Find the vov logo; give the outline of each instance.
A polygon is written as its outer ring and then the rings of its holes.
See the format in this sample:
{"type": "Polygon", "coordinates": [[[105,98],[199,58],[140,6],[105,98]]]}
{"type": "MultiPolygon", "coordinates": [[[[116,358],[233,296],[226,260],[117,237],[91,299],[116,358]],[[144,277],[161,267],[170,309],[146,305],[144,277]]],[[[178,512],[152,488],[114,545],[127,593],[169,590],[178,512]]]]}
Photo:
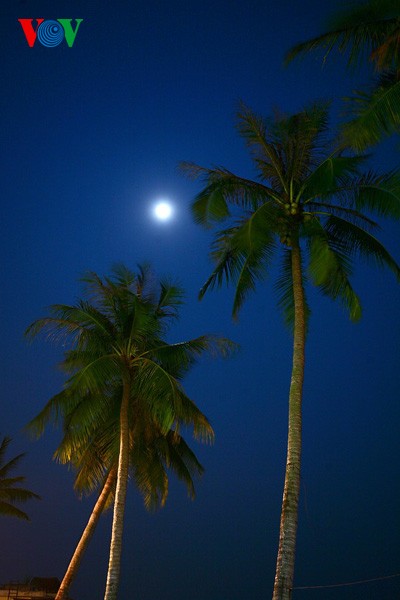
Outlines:
{"type": "Polygon", "coordinates": [[[67,19],[46,20],[37,18],[35,19],[18,19],[25,35],[28,45],[33,48],[37,39],[43,46],[51,48],[60,45],[64,39],[70,48],[72,47],[75,41],[78,30],[83,19],[67,19]],[[75,21],[75,30],[71,24],[73,20],[75,21]],[[36,27],[33,26],[33,21],[36,21],[36,27]]]}

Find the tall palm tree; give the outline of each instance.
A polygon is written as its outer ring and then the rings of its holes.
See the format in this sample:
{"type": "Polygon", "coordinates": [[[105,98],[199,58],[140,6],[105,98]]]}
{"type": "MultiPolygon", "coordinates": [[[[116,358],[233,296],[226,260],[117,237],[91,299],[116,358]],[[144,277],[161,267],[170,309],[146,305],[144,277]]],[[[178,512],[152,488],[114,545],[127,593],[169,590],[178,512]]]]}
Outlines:
{"type": "Polygon", "coordinates": [[[25,481],[25,476],[10,477],[10,473],[18,466],[19,461],[23,458],[24,454],[20,454],[5,463],[5,454],[11,441],[9,437],[4,437],[0,445],[0,514],[8,516],[12,516],[21,519],[29,520],[27,513],[18,508],[15,504],[21,502],[26,502],[31,499],[41,499],[38,495],[31,491],[24,488],[19,487],[19,484],[25,481]]]}
{"type": "MultiPolygon", "coordinates": [[[[185,393],[180,381],[199,355],[206,351],[215,351],[226,354],[231,347],[231,342],[211,336],[202,336],[190,341],[171,344],[164,339],[171,321],[177,317],[179,307],[182,302],[182,290],[166,281],[156,284],[145,267],[135,274],[122,265],[114,270],[113,277],[101,279],[97,274],[91,272],[85,279],[89,297],[73,306],[55,305],[51,307],[51,316],[34,322],[26,332],[31,336],[43,330],[56,337],[63,336],[69,338],[72,347],[65,354],[63,366],[70,376],[66,383],[66,388],[42,414],[43,419],[49,411],[59,411],[59,403],[63,402],[63,410],[69,417],[67,442],[61,450],[69,457],[78,449],[86,446],[91,433],[105,430],[103,442],[108,445],[107,460],[116,459],[117,470],[109,564],[106,587],[105,600],[116,600],[118,588],[125,502],[131,454],[142,442],[148,450],[147,436],[157,430],[164,441],[173,430],[178,437],[180,425],[193,427],[195,437],[205,441],[212,440],[213,432],[207,419],[185,393]],[[112,415],[116,416],[116,435],[110,437],[108,429],[113,423],[112,415]]],[[[143,492],[146,488],[150,499],[156,487],[145,466],[141,472],[135,463],[136,479],[143,492]]],[[[158,469],[161,490],[165,484],[162,471],[158,469]]]]}
{"type": "Polygon", "coordinates": [[[360,91],[350,99],[349,111],[352,118],[344,125],[344,136],[356,149],[360,150],[379,141],[382,135],[400,131],[400,5],[398,0],[368,0],[339,11],[329,23],[324,33],[308,41],[298,44],[291,49],[287,56],[288,61],[301,54],[319,49],[324,49],[324,62],[334,48],[348,55],[348,65],[352,66],[362,63],[367,59],[372,63],[378,76],[373,84],[360,91]]]}
{"type": "Polygon", "coordinates": [[[181,167],[190,177],[203,179],[205,186],[196,197],[192,207],[195,220],[203,226],[211,226],[221,222],[227,225],[215,235],[211,254],[216,266],[200,292],[200,298],[210,288],[225,281],[236,286],[232,314],[236,316],[246,297],[269,270],[276,254],[281,258],[281,270],[277,283],[278,301],[287,322],[293,328],[293,357],[289,398],[289,419],[287,457],[280,527],[279,545],[273,599],[286,600],[290,598],[293,583],[300,477],[302,398],[308,308],[305,293],[307,282],[317,286],[323,294],[341,302],[355,321],[361,316],[360,302],[350,282],[353,260],[360,258],[390,269],[399,277],[400,267],[374,235],[379,229],[371,214],[400,218],[400,178],[398,174],[380,175],[359,173],[365,159],[337,151],[328,138],[328,110],[326,105],[316,104],[293,116],[278,116],[273,120],[263,119],[242,105],[237,126],[252,153],[258,177],[254,180],[238,176],[224,168],[206,168],[184,162],[181,167]]]}

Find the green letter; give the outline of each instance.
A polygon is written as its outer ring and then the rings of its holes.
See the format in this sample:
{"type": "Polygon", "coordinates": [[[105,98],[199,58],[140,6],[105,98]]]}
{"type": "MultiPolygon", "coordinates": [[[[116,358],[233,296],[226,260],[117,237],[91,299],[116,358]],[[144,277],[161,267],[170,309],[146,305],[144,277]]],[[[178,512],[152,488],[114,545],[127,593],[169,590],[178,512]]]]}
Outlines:
{"type": "Polygon", "coordinates": [[[65,38],[69,47],[72,47],[74,43],[79,27],[83,19],[75,19],[76,23],[76,27],[74,31],[71,25],[72,19],[57,19],[61,24],[64,30],[65,34],[65,38]]]}

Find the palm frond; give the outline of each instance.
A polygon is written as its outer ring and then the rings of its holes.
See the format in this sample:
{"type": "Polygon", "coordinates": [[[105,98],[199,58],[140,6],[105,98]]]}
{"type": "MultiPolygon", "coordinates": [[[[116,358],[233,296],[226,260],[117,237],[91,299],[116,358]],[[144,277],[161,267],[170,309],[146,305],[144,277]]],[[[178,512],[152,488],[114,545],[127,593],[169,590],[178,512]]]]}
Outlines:
{"type": "Polygon", "coordinates": [[[400,279],[400,267],[382,244],[373,236],[365,230],[342,218],[333,215],[329,217],[326,227],[326,230],[331,238],[337,240],[349,255],[355,255],[375,264],[375,266],[381,267],[386,266],[400,279]]]}
{"type": "MultiPolygon", "coordinates": [[[[75,491],[82,495],[88,495],[103,487],[108,477],[111,476],[116,482],[118,449],[113,453],[114,461],[105,460],[105,456],[102,452],[99,456],[95,444],[88,446],[81,455],[78,464],[74,465],[77,471],[75,476],[74,487],[75,491]],[[108,468],[108,464],[112,465],[108,468]]],[[[110,492],[113,499],[115,490],[110,492]]],[[[108,505],[112,502],[110,498],[108,505]]]]}
{"type": "Polygon", "coordinates": [[[208,227],[213,223],[223,220],[230,214],[226,199],[223,190],[213,180],[213,170],[202,167],[191,162],[181,162],[179,166],[181,172],[191,179],[196,179],[201,178],[206,184],[204,188],[196,197],[192,206],[192,210],[195,221],[203,226],[208,227]]]}
{"type": "Polygon", "coordinates": [[[265,119],[256,114],[242,102],[237,115],[238,121],[237,126],[239,133],[243,137],[250,148],[264,178],[270,181],[273,187],[278,190],[282,190],[288,193],[287,184],[284,175],[285,168],[282,159],[281,149],[277,141],[271,134],[273,127],[272,122],[265,119]]]}
{"type": "Polygon", "coordinates": [[[126,289],[130,289],[135,284],[138,286],[136,290],[139,296],[141,292],[145,286],[145,282],[151,270],[149,264],[138,265],[138,273],[136,274],[123,263],[117,263],[113,266],[112,271],[113,280],[117,286],[126,289]]]}
{"type": "Polygon", "coordinates": [[[83,289],[84,297],[90,304],[90,305],[107,314],[112,303],[112,298],[113,294],[112,290],[112,286],[108,285],[108,281],[102,279],[96,272],[88,271],[81,276],[80,280],[83,284],[83,289]]]}
{"type": "Polygon", "coordinates": [[[176,431],[170,431],[162,443],[164,447],[168,444],[168,450],[163,452],[163,457],[166,461],[166,453],[168,457],[167,465],[177,476],[179,480],[183,481],[185,485],[190,498],[194,500],[195,494],[195,490],[193,477],[203,475],[204,469],[181,435],[177,434],[176,431]]]}
{"type": "Polygon", "coordinates": [[[303,196],[310,200],[317,197],[322,197],[331,193],[335,193],[341,187],[342,179],[351,177],[359,173],[360,166],[365,162],[367,156],[348,156],[336,155],[336,151],[324,159],[309,175],[302,183],[298,193],[299,200],[303,196]]]}
{"type": "Polygon", "coordinates": [[[231,355],[236,350],[236,346],[230,339],[209,335],[205,335],[188,341],[171,344],[164,344],[153,349],[147,351],[140,356],[150,355],[155,360],[174,377],[180,379],[195,363],[202,354],[206,353],[214,356],[221,356],[225,358],[231,355]]]}
{"type": "Polygon", "coordinates": [[[11,441],[10,437],[4,437],[0,445],[0,515],[11,516],[22,519],[29,520],[28,514],[13,505],[20,502],[26,502],[32,499],[41,499],[37,494],[25,488],[18,486],[25,481],[25,477],[21,476],[9,477],[10,471],[14,470],[17,465],[24,454],[20,454],[4,464],[5,453],[11,441]]]}
{"type": "Polygon", "coordinates": [[[0,480],[6,478],[10,472],[17,466],[19,462],[25,455],[24,452],[18,455],[4,464],[4,456],[12,439],[6,436],[3,439],[0,446],[0,480]]]}
{"type": "Polygon", "coordinates": [[[275,248],[275,235],[279,228],[279,211],[273,203],[265,203],[251,213],[249,217],[245,217],[231,228],[220,233],[213,246],[212,257],[217,264],[213,272],[200,291],[200,298],[202,298],[209,287],[222,285],[225,279],[226,283],[233,282],[235,286],[235,296],[233,306],[233,315],[236,316],[249,292],[254,291],[257,279],[264,278],[275,248]]]}
{"type": "Polygon", "coordinates": [[[381,175],[377,175],[371,172],[359,178],[351,190],[354,195],[354,205],[358,211],[367,210],[373,214],[385,217],[389,217],[396,220],[400,219],[400,171],[395,171],[390,173],[381,175]]]}
{"type": "Polygon", "coordinates": [[[4,460],[4,456],[10,443],[11,443],[11,438],[10,438],[7,436],[5,436],[2,440],[0,444],[0,464],[2,464],[4,460]]]}
{"type": "Polygon", "coordinates": [[[160,365],[151,359],[146,357],[142,357],[138,366],[135,388],[138,394],[146,404],[146,409],[164,434],[171,428],[176,418],[179,416],[181,407],[181,395],[182,389],[181,384],[160,365]]]}
{"type": "Polygon", "coordinates": [[[239,311],[249,293],[255,290],[257,280],[261,280],[265,277],[268,266],[271,261],[276,247],[274,229],[265,226],[266,217],[270,216],[270,205],[264,204],[247,219],[244,220],[242,224],[237,230],[232,240],[234,246],[237,254],[241,257],[241,265],[235,277],[235,293],[233,305],[233,316],[237,317],[239,311]]]}
{"type": "Polygon", "coordinates": [[[211,441],[213,437],[213,431],[206,418],[196,406],[185,394],[181,384],[164,369],[161,365],[150,359],[143,357],[140,362],[134,384],[133,391],[136,397],[140,398],[140,403],[145,405],[145,409],[160,430],[162,434],[166,435],[176,421],[189,426],[193,426],[194,436],[205,441],[211,441]]]}
{"type": "Polygon", "coordinates": [[[77,306],[73,306],[58,304],[50,306],[51,316],[39,319],[32,323],[26,330],[25,334],[30,340],[43,331],[47,334],[47,338],[55,342],[64,341],[68,338],[72,346],[78,343],[85,344],[90,335],[99,337],[104,336],[106,337],[113,333],[111,324],[107,318],[99,312],[96,308],[85,301],[80,301],[77,306]]]}
{"type": "Polygon", "coordinates": [[[374,61],[378,68],[384,68],[398,57],[390,56],[385,52],[383,57],[379,50],[389,37],[399,28],[398,21],[400,12],[397,0],[367,0],[369,1],[339,11],[335,16],[331,18],[324,33],[309,40],[295,45],[286,55],[286,64],[296,57],[320,48],[324,53],[324,62],[335,47],[343,54],[348,53],[348,66],[354,66],[367,57],[374,61]]]}
{"type": "Polygon", "coordinates": [[[309,249],[310,253],[309,266],[310,275],[315,285],[326,295],[334,300],[338,299],[349,312],[350,318],[355,321],[361,319],[361,307],[360,302],[350,283],[351,269],[350,257],[346,253],[344,247],[332,240],[320,224],[316,222],[313,226],[320,231],[314,233],[309,241],[309,249]]]}
{"type": "Polygon", "coordinates": [[[235,280],[235,275],[239,273],[241,268],[243,259],[238,253],[232,242],[232,238],[239,228],[236,226],[220,231],[214,242],[213,241],[211,256],[216,265],[211,274],[199,291],[199,299],[202,299],[208,289],[212,289],[216,286],[220,287],[224,282],[228,283],[232,280],[235,280]]]}
{"type": "Polygon", "coordinates": [[[8,516],[17,518],[29,521],[30,519],[28,515],[23,511],[9,503],[0,501],[0,515],[8,516]]]}
{"type": "Polygon", "coordinates": [[[396,81],[391,80],[383,81],[379,84],[365,91],[361,90],[355,93],[352,97],[348,98],[348,104],[347,113],[352,115],[352,119],[344,123],[343,128],[343,135],[345,142],[353,147],[358,151],[362,151],[367,147],[375,144],[384,136],[400,130],[400,79],[397,77],[396,81]]]}
{"type": "Polygon", "coordinates": [[[134,476],[138,487],[143,497],[144,503],[147,510],[153,511],[160,507],[164,506],[168,495],[169,481],[164,466],[154,445],[145,448],[144,455],[139,461],[133,457],[134,469],[134,476]]]}
{"type": "Polygon", "coordinates": [[[178,318],[178,309],[183,303],[185,294],[183,288],[180,286],[167,279],[160,280],[160,289],[157,304],[157,316],[171,318],[178,318]]]}
{"type": "Polygon", "coordinates": [[[87,394],[75,408],[64,416],[64,421],[63,425],[64,435],[54,457],[63,463],[69,462],[76,467],[80,465],[83,460],[87,462],[91,453],[96,453],[96,456],[106,462],[104,457],[110,455],[112,445],[116,443],[118,428],[118,419],[121,394],[115,394],[113,398],[108,399],[104,396],[87,394]]]}
{"type": "Polygon", "coordinates": [[[26,427],[27,431],[35,437],[38,438],[43,434],[46,427],[51,421],[56,428],[62,421],[63,417],[71,411],[79,403],[80,399],[79,395],[73,394],[70,389],[66,389],[51,398],[40,412],[30,421],[26,427]]]}
{"type": "Polygon", "coordinates": [[[104,355],[96,358],[90,362],[69,378],[68,385],[75,393],[97,393],[103,390],[106,382],[113,379],[118,378],[121,372],[120,362],[115,354],[104,355]]]}
{"type": "Polygon", "coordinates": [[[6,486],[13,486],[24,481],[25,481],[25,477],[19,477],[15,478],[12,478],[3,482],[3,485],[0,486],[0,502],[26,502],[32,499],[40,499],[40,496],[29,490],[23,488],[15,487],[10,487],[6,490],[6,486]]]}
{"type": "MultiPolygon", "coordinates": [[[[311,201],[306,204],[306,212],[312,215],[325,217],[328,215],[335,215],[344,219],[368,231],[374,231],[381,229],[378,223],[362,213],[354,209],[334,204],[330,202],[319,202],[311,201]]],[[[339,190],[335,196],[337,200],[340,198],[339,190]]]]}
{"type": "Polygon", "coordinates": [[[297,188],[308,174],[312,170],[321,162],[321,156],[325,157],[327,151],[330,150],[331,143],[327,136],[328,130],[328,114],[330,102],[316,102],[308,106],[302,111],[291,116],[287,117],[280,122],[279,135],[285,141],[283,145],[285,156],[287,179],[295,184],[297,188]]]}
{"type": "Polygon", "coordinates": [[[210,226],[214,223],[225,220],[231,214],[228,204],[239,206],[246,209],[255,209],[267,201],[272,200],[279,201],[279,195],[270,186],[255,181],[240,177],[226,169],[221,167],[212,169],[208,169],[189,163],[182,163],[182,170],[193,177],[201,177],[206,186],[196,196],[192,206],[192,210],[195,221],[204,226],[210,226]]]}

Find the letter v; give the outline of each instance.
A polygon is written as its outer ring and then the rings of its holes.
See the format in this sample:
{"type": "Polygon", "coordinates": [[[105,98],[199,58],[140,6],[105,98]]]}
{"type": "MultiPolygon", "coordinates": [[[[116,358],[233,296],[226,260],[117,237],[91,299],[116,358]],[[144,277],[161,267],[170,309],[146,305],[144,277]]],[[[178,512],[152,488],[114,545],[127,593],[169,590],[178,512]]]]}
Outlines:
{"type": "Polygon", "coordinates": [[[65,38],[69,47],[72,47],[74,43],[79,27],[83,19],[75,19],[76,23],[75,32],[73,29],[71,23],[72,19],[57,19],[61,24],[64,28],[65,38]]]}
{"type": "Polygon", "coordinates": [[[37,30],[33,29],[32,23],[33,19],[18,19],[21,25],[25,35],[27,41],[29,46],[33,47],[36,40],[38,27],[45,19],[35,19],[37,23],[36,29],[37,30]]]}

